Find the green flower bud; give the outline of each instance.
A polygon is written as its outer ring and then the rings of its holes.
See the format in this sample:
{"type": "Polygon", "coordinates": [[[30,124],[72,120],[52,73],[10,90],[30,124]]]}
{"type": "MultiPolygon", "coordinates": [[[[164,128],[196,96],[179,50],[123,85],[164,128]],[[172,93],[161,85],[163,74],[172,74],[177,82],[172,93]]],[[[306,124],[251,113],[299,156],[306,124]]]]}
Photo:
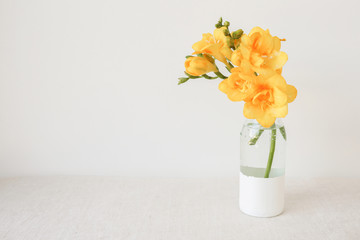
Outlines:
{"type": "Polygon", "coordinates": [[[221,28],[223,26],[222,21],[223,21],[221,16],[217,24],[215,24],[216,29],[217,28],[221,28]]]}
{"type": "Polygon", "coordinates": [[[229,36],[227,36],[226,39],[226,44],[231,48],[235,47],[234,46],[234,39],[229,36]]]}
{"type": "Polygon", "coordinates": [[[224,35],[226,36],[230,36],[230,33],[228,29],[224,29],[224,35]]]}
{"type": "Polygon", "coordinates": [[[241,29],[238,30],[232,33],[232,38],[237,39],[238,39],[242,36],[243,32],[243,30],[241,29]]]}
{"type": "Polygon", "coordinates": [[[225,21],[224,24],[225,27],[229,27],[230,25],[231,24],[227,21],[225,21]]]}

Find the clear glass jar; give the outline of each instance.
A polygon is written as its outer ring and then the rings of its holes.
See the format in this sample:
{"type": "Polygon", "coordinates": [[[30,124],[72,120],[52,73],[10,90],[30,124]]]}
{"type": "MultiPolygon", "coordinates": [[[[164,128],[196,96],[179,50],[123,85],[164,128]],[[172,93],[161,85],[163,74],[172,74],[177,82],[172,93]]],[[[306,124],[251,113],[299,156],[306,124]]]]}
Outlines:
{"type": "Polygon", "coordinates": [[[259,178],[272,178],[282,176],[285,174],[286,146],[286,134],[284,125],[282,119],[277,119],[273,126],[269,128],[264,128],[255,120],[247,119],[244,124],[241,132],[240,149],[240,170],[242,174],[259,178]]]}

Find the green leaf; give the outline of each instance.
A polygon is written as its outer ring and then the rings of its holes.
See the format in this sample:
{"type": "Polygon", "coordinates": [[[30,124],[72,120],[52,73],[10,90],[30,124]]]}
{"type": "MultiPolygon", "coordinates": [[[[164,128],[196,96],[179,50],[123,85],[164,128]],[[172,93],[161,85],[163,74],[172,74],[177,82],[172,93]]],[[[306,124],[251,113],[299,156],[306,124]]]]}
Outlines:
{"type": "Polygon", "coordinates": [[[182,77],[183,78],[178,78],[179,80],[178,85],[182,84],[188,81],[189,79],[190,78],[186,78],[182,77]]]}
{"type": "Polygon", "coordinates": [[[189,55],[188,55],[184,58],[188,59],[187,58],[193,57],[195,56],[189,55]]]}
{"type": "Polygon", "coordinates": [[[286,132],[284,126],[280,127],[279,129],[285,141],[287,140],[286,132]]]}

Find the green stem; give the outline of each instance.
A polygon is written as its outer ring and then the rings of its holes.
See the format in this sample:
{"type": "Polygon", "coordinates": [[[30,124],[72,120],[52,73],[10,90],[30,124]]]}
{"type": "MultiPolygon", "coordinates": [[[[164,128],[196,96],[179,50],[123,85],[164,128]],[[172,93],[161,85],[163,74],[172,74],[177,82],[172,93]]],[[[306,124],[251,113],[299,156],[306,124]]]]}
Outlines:
{"type": "Polygon", "coordinates": [[[275,150],[276,138],[276,128],[272,130],[271,141],[270,150],[268,159],[267,166],[264,178],[269,178],[271,168],[274,155],[275,150]]]}
{"type": "Polygon", "coordinates": [[[206,79],[212,80],[213,79],[217,79],[218,77],[217,76],[213,77],[206,75],[208,74],[204,74],[200,76],[203,77],[206,79]]]}
{"type": "Polygon", "coordinates": [[[185,70],[184,72],[190,79],[194,79],[201,78],[201,76],[195,76],[188,74],[185,70]]]}
{"type": "Polygon", "coordinates": [[[234,66],[229,60],[228,64],[232,67],[230,69],[234,68],[234,66]]]}
{"type": "Polygon", "coordinates": [[[230,60],[229,62],[227,62],[226,68],[229,72],[230,73],[231,73],[231,69],[235,67],[231,64],[230,60]]]}
{"type": "Polygon", "coordinates": [[[218,77],[222,79],[226,79],[227,77],[223,75],[223,74],[218,71],[219,72],[214,72],[218,77]]]}

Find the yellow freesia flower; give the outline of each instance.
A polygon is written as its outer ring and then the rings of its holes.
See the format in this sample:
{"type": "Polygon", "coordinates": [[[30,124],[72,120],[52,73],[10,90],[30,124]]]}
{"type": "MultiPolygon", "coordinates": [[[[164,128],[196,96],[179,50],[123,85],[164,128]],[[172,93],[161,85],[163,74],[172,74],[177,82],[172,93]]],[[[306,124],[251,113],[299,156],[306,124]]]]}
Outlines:
{"type": "Polygon", "coordinates": [[[283,77],[279,74],[274,71],[270,74],[261,75],[257,76],[255,81],[253,82],[252,87],[255,94],[245,103],[243,112],[245,117],[251,119],[256,119],[262,126],[267,128],[272,126],[277,118],[282,118],[286,116],[288,112],[288,103],[294,100],[296,97],[297,92],[295,87],[288,85],[283,77]]]}
{"type": "Polygon", "coordinates": [[[281,69],[286,62],[288,58],[286,53],[280,51],[281,44],[281,40],[277,37],[270,34],[269,30],[264,30],[259,27],[254,27],[248,35],[244,34],[241,36],[239,45],[237,44],[237,49],[233,52],[231,60],[235,65],[240,66],[241,62],[245,60],[249,62],[254,66],[258,68],[269,68],[275,70],[281,69]]]}
{"type": "Polygon", "coordinates": [[[205,55],[204,57],[190,57],[186,59],[185,64],[185,68],[187,73],[193,76],[200,76],[207,73],[212,72],[216,72],[217,70],[217,68],[214,63],[211,57],[205,55]]]}
{"type": "Polygon", "coordinates": [[[219,85],[219,90],[226,94],[231,101],[248,101],[252,95],[254,91],[252,85],[256,78],[257,77],[251,67],[250,63],[244,61],[241,63],[241,67],[236,67],[231,69],[231,75],[226,79],[222,81],[219,85]]]}
{"type": "Polygon", "coordinates": [[[192,47],[195,52],[193,54],[205,53],[211,55],[228,66],[228,62],[227,62],[226,58],[231,59],[232,51],[228,45],[227,44],[227,36],[225,36],[224,31],[225,27],[221,27],[223,28],[218,28],[214,30],[214,35],[213,35],[209,33],[203,34],[203,36],[202,40],[195,43],[192,47]]]}
{"type": "Polygon", "coordinates": [[[289,58],[285,52],[280,51],[281,46],[281,42],[286,40],[271,35],[269,30],[264,30],[259,27],[254,27],[249,34],[244,34],[241,28],[230,34],[229,25],[231,24],[227,21],[223,22],[221,17],[213,33],[206,33],[202,35],[202,39],[191,46],[198,56],[196,57],[190,57],[185,60],[186,78],[179,78],[179,85],[193,78],[200,78],[195,76],[200,76],[209,79],[220,78],[224,79],[218,86],[219,90],[226,94],[231,101],[245,101],[243,112],[245,117],[251,119],[256,119],[263,127],[270,128],[275,122],[276,118],[284,118],[288,113],[288,103],[294,101],[297,95],[297,89],[293,86],[288,84],[281,75],[283,67],[289,58]],[[227,69],[231,72],[229,78],[223,75],[215,64],[215,59],[225,64],[227,69]],[[210,77],[204,74],[215,71],[215,77],[210,77]],[[231,63],[235,64],[235,68],[231,63]]]}

